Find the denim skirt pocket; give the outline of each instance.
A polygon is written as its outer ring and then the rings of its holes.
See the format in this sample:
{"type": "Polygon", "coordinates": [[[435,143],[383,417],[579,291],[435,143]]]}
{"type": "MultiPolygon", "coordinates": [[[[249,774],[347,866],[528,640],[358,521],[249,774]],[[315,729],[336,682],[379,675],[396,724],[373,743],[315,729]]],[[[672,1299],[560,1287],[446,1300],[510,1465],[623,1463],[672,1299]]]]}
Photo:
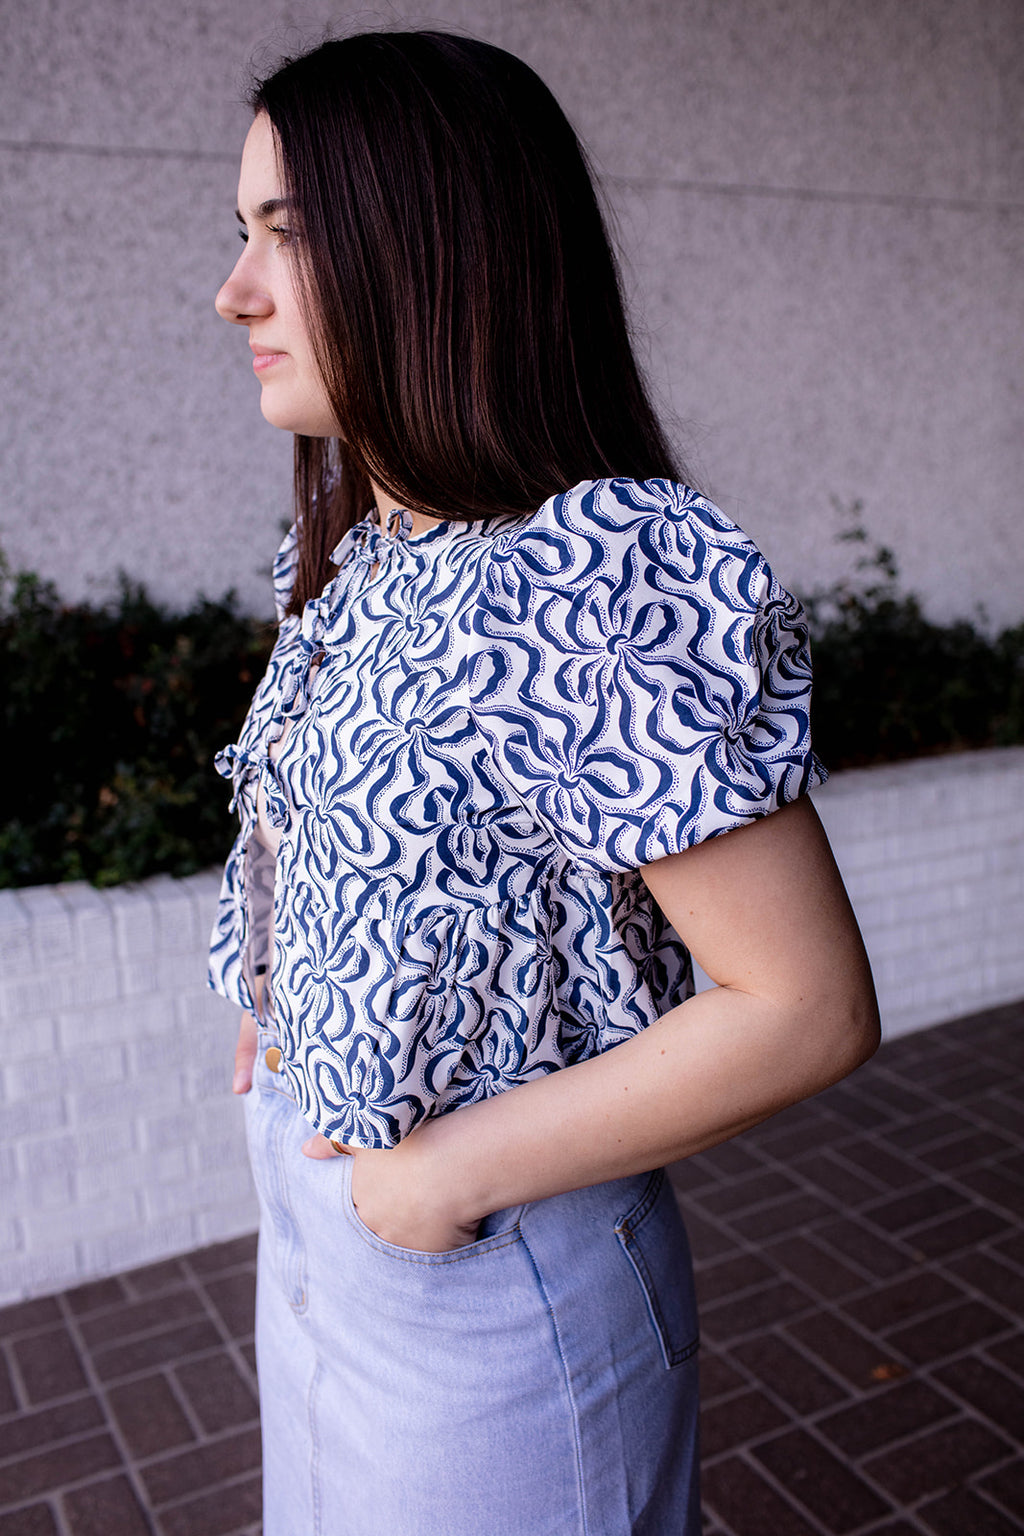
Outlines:
{"type": "Polygon", "coordinates": [[[688,1242],[672,1189],[663,1168],[651,1173],[639,1201],[615,1223],[616,1235],[630,1262],[642,1291],[653,1328],[659,1341],[666,1368],[672,1368],[691,1358],[698,1348],[699,1336],[696,1302],[691,1263],[678,1263],[680,1245],[688,1255],[688,1242]]]}
{"type": "Polygon", "coordinates": [[[453,1250],[433,1252],[409,1249],[391,1243],[378,1236],[360,1217],[352,1196],[352,1177],[355,1158],[345,1158],[346,1165],[341,1171],[341,1202],[348,1223],[361,1241],[379,1254],[396,1262],[432,1268],[447,1266],[487,1255],[522,1241],[519,1219],[524,1207],[512,1208],[489,1217],[481,1225],[481,1235],[473,1242],[453,1250]]]}

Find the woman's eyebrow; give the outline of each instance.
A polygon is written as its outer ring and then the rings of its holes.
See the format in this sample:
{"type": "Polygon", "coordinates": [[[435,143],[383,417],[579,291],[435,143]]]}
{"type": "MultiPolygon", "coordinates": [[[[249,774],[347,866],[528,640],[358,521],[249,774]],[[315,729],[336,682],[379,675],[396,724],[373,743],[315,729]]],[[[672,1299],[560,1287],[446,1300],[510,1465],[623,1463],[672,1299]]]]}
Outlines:
{"type": "MultiPolygon", "coordinates": [[[[258,205],[254,212],[256,218],[263,219],[273,216],[289,207],[289,200],[285,198],[273,198],[265,201],[258,205]]],[[[236,207],[235,212],[236,219],[244,225],[246,221],[240,210],[236,207]]]]}

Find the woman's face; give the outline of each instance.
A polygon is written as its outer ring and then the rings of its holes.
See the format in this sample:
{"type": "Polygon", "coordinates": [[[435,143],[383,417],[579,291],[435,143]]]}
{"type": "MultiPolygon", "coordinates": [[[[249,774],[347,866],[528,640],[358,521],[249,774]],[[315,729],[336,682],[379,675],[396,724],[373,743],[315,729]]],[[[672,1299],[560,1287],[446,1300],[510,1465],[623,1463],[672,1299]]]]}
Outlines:
{"type": "Polygon", "coordinates": [[[277,158],[275,134],[268,117],[260,112],[252,123],[243,150],[238,191],[238,215],[245,246],[232,272],[216,297],[216,309],[223,319],[248,327],[254,370],[262,385],[261,406],[264,417],[273,425],[303,435],[315,437],[339,436],[340,432],[317,365],[300,300],[296,264],[300,256],[289,226],[289,214],[277,158]]]}

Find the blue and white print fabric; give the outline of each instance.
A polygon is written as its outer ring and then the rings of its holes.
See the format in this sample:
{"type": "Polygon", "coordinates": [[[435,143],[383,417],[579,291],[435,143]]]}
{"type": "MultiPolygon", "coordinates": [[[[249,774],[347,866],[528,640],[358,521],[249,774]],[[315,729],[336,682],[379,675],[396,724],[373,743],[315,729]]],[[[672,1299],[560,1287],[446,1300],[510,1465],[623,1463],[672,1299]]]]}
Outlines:
{"type": "MultiPolygon", "coordinates": [[[[798,602],[778,584],[757,548],[707,498],[673,482],[588,481],[547,501],[533,517],[441,524],[413,538],[407,513],[393,537],[369,517],[346,535],[333,556],[339,573],[298,618],[288,616],[238,742],[217,763],[233,780],[242,829],[227,865],[211,954],[211,985],[241,1006],[253,1008],[255,968],[267,963],[284,1069],[303,1112],[317,1130],[356,1146],[391,1147],[425,1116],[463,1105],[606,1050],[637,1032],[692,992],[690,956],[649,895],[637,866],[727,831],[794,799],[825,777],[810,748],[808,638],[798,602]],[[253,836],[258,782],[281,837],[276,864],[253,836]],[[292,722],[275,763],[268,749],[292,722]],[[273,904],[273,954],[264,953],[273,904]]],[[[280,615],[294,573],[295,537],[288,535],[274,570],[280,615]]]]}

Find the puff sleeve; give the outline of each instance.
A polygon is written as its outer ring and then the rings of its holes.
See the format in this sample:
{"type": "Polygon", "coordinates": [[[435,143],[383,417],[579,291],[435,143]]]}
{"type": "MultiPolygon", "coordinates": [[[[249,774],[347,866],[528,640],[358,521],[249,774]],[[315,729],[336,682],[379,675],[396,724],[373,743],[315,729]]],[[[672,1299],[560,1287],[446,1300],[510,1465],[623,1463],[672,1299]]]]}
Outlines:
{"type": "Polygon", "coordinates": [[[544,504],[536,516],[497,537],[469,620],[471,711],[498,773],[570,860],[595,872],[629,870],[745,823],[792,800],[826,778],[809,745],[810,668],[807,633],[799,603],[779,584],[754,544],[709,500],[674,482],[610,480],[584,483],[544,504]]]}

